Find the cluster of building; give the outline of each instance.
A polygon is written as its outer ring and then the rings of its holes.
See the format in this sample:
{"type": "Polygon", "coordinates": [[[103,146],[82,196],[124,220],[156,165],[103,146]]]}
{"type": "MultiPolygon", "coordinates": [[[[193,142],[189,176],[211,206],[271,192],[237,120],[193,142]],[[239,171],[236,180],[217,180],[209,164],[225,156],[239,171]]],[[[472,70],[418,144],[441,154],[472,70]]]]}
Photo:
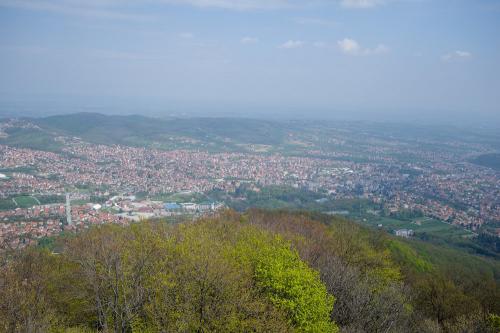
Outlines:
{"type": "Polygon", "coordinates": [[[142,200],[137,200],[134,195],[128,196],[114,196],[102,204],[90,203],[74,205],[61,203],[61,204],[42,205],[24,209],[18,208],[14,210],[0,211],[0,244],[6,241],[12,246],[23,246],[44,237],[48,237],[56,235],[63,231],[76,231],[87,228],[92,225],[109,224],[109,223],[125,225],[147,219],[154,219],[185,215],[199,216],[225,208],[223,204],[214,202],[206,203],[164,203],[160,201],[142,200]],[[68,207],[70,212],[68,217],[68,207]]]}
{"type": "MultiPolygon", "coordinates": [[[[0,145],[0,199],[22,194],[52,194],[70,191],[87,199],[97,197],[110,199],[100,204],[72,206],[73,224],[120,223],[146,218],[205,212],[220,209],[224,204],[210,203],[186,203],[137,200],[129,196],[111,197],[113,193],[144,194],[150,196],[187,191],[202,193],[214,190],[234,192],[243,184],[250,184],[256,188],[271,185],[284,185],[328,193],[333,198],[365,198],[384,205],[390,212],[407,211],[418,211],[427,216],[475,230],[485,223],[500,221],[500,176],[498,172],[468,163],[463,151],[485,151],[483,146],[462,146],[454,142],[448,145],[454,149],[428,148],[425,142],[416,147],[406,143],[395,143],[362,136],[356,141],[332,135],[320,148],[312,148],[301,156],[272,153],[230,152],[213,153],[191,150],[176,150],[166,151],[157,149],[89,144],[76,138],[59,138],[64,147],[61,153],[50,152],[0,145]],[[76,192],[82,189],[85,194],[76,192]]],[[[0,212],[2,234],[21,232],[38,228],[37,235],[51,234],[64,226],[64,204],[0,212]]],[[[8,123],[0,128],[0,136],[10,126],[15,126],[8,123]]]]}
{"type": "Polygon", "coordinates": [[[411,229],[397,229],[399,230],[395,230],[394,234],[399,237],[407,238],[411,238],[414,234],[414,231],[411,229]]]}

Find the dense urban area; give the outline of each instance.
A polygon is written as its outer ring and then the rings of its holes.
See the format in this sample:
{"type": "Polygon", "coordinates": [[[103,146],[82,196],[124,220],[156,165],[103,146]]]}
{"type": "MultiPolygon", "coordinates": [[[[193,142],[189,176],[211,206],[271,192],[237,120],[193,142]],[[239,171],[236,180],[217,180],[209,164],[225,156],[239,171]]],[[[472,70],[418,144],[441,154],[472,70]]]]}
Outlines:
{"type": "MultiPolygon", "coordinates": [[[[295,193],[297,208],[312,208],[325,213],[351,216],[356,213],[366,221],[379,221],[378,227],[385,227],[381,216],[411,221],[409,228],[390,228],[391,232],[406,237],[413,236],[412,224],[416,229],[427,221],[445,223],[463,231],[462,237],[476,237],[479,230],[487,230],[490,236],[500,236],[500,175],[497,169],[476,164],[474,158],[493,152],[486,143],[425,135],[403,141],[381,131],[355,131],[347,126],[321,128],[310,126],[302,131],[295,128],[285,133],[283,143],[249,142],[237,145],[240,149],[207,150],[197,146],[197,140],[184,137],[169,140],[188,141],[193,145],[160,149],[153,144],[133,145],[90,142],[76,135],[53,133],[53,141],[59,148],[55,150],[7,141],[20,132],[41,131],[40,126],[29,120],[7,119],[0,123],[0,237],[19,245],[68,230],[87,228],[90,224],[113,223],[125,224],[142,219],[203,215],[225,207],[245,209],[256,204],[251,199],[261,196],[270,208],[280,208],[277,198],[284,193],[295,193]],[[335,202],[351,202],[351,208],[337,207],[335,202]]],[[[232,138],[223,138],[223,142],[230,142],[232,138]]]]}
{"type": "Polygon", "coordinates": [[[399,124],[352,122],[280,121],[219,118],[150,118],[139,116],[105,116],[91,113],[37,118],[0,120],[0,263],[4,269],[0,271],[0,330],[16,332],[18,327],[38,327],[40,332],[107,332],[111,326],[115,332],[201,331],[212,332],[426,332],[431,333],[498,332],[500,307],[500,159],[498,134],[484,129],[473,131],[399,124]]]}

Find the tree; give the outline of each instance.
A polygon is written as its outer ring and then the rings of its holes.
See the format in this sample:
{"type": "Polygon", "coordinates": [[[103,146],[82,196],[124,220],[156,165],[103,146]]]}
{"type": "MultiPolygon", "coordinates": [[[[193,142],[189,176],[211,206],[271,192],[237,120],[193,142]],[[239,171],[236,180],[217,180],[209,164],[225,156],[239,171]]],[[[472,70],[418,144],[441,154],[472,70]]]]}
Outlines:
{"type": "Polygon", "coordinates": [[[289,243],[284,241],[279,237],[271,237],[261,232],[260,234],[250,235],[237,244],[238,256],[242,262],[250,264],[252,268],[257,287],[266,295],[277,308],[282,310],[286,313],[290,323],[300,331],[305,332],[335,332],[339,329],[330,321],[330,314],[333,308],[334,297],[328,294],[326,288],[322,283],[317,272],[313,270],[301,259],[296,251],[292,249],[289,243]]]}
{"type": "Polygon", "coordinates": [[[53,326],[57,324],[58,319],[54,310],[50,305],[48,293],[49,291],[49,285],[47,277],[51,274],[51,267],[52,261],[50,255],[45,251],[40,251],[30,248],[20,253],[9,261],[0,271],[0,330],[6,332],[47,332],[53,326]]]}
{"type": "Polygon", "coordinates": [[[81,277],[84,283],[83,289],[85,298],[89,307],[84,312],[93,312],[96,323],[95,328],[117,332],[129,332],[133,326],[134,321],[140,317],[142,308],[150,296],[152,291],[147,286],[147,282],[151,275],[158,274],[156,262],[162,248],[161,243],[149,225],[134,225],[126,229],[116,226],[106,226],[95,228],[69,242],[65,254],[70,261],[78,264],[81,277]]]}

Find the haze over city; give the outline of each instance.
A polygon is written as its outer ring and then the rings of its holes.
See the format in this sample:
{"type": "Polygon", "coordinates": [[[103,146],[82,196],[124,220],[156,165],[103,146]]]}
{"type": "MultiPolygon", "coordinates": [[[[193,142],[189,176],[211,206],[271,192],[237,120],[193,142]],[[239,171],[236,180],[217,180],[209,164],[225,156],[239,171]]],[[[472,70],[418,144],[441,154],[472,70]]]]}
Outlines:
{"type": "Polygon", "coordinates": [[[0,0],[0,333],[208,333],[213,332],[344,333],[500,333],[500,0],[0,0]]]}
{"type": "Polygon", "coordinates": [[[154,0],[148,1],[0,0],[0,112],[5,115],[23,114],[32,116],[84,111],[112,113],[163,115],[225,115],[259,117],[318,118],[341,118],[408,121],[484,123],[490,125],[499,121],[500,87],[500,8],[498,1],[366,0],[313,1],[297,0],[154,0]]]}

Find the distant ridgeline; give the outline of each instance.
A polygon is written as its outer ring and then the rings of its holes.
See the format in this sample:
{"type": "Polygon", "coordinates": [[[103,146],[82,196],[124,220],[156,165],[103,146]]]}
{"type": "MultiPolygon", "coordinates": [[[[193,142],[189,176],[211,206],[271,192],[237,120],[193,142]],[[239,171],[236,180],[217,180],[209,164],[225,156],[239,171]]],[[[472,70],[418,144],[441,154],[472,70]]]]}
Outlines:
{"type": "Polygon", "coordinates": [[[169,149],[194,146],[216,150],[242,150],[241,145],[275,145],[283,143],[287,130],[295,128],[292,123],[236,118],[152,118],[138,115],[124,116],[115,116],[92,113],[78,113],[41,118],[28,118],[20,120],[19,125],[24,121],[34,125],[29,127],[17,126],[6,128],[4,137],[0,136],[0,143],[43,150],[56,150],[60,145],[53,139],[58,136],[77,137],[89,142],[109,145],[114,144],[133,146],[144,146],[169,149]]]}
{"type": "Polygon", "coordinates": [[[418,143],[422,137],[442,142],[449,139],[478,141],[495,148],[498,143],[498,134],[486,131],[469,131],[465,138],[462,130],[436,126],[423,126],[406,124],[374,123],[357,121],[273,120],[222,117],[174,118],[154,118],[137,115],[106,115],[95,113],[76,113],[39,118],[23,118],[12,121],[6,125],[7,119],[0,119],[0,144],[44,150],[55,151],[61,149],[61,142],[54,139],[61,136],[68,137],[77,137],[87,142],[110,145],[115,144],[163,149],[192,148],[210,151],[289,152],[299,153],[310,152],[312,141],[315,148],[330,148],[340,149],[340,146],[327,140],[331,136],[347,139],[354,148],[359,147],[359,143],[368,138],[373,138],[418,143]]]}
{"type": "Polygon", "coordinates": [[[493,169],[499,171],[500,171],[500,153],[494,153],[490,154],[486,154],[480,155],[477,157],[471,160],[472,163],[493,169]]]}
{"type": "Polygon", "coordinates": [[[19,251],[3,250],[0,254],[0,332],[308,332],[500,332],[500,263],[460,252],[446,247],[395,238],[385,233],[367,229],[344,219],[319,214],[281,211],[250,210],[243,214],[227,211],[216,216],[182,224],[144,222],[125,227],[113,225],[94,227],[75,236],[62,236],[37,247],[29,247],[19,251]]]}

